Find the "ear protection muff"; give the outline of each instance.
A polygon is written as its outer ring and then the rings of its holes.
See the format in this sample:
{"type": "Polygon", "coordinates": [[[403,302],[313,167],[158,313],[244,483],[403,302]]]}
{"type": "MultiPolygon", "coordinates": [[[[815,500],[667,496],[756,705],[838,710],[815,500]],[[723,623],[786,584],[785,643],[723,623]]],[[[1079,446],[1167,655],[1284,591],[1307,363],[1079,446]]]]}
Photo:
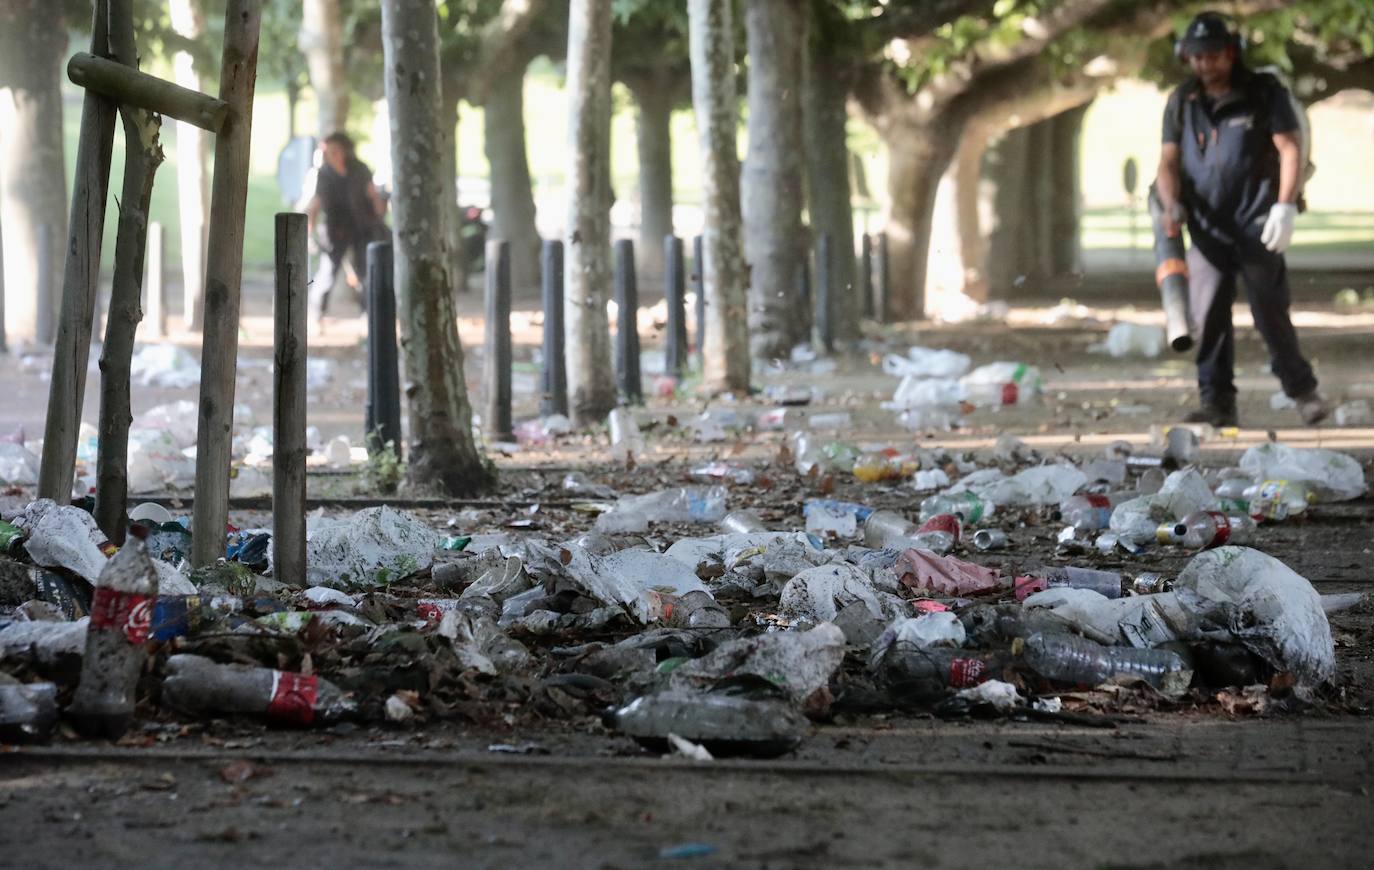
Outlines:
{"type": "Polygon", "coordinates": [[[1177,61],[1181,63],[1187,63],[1187,55],[1184,45],[1189,33],[1201,24],[1205,28],[1208,24],[1219,25],[1224,32],[1228,43],[1235,51],[1238,59],[1242,56],[1247,46],[1246,39],[1233,19],[1216,12],[1203,12],[1195,17],[1185,29],[1183,35],[1177,38],[1174,44],[1174,54],[1177,61]]]}

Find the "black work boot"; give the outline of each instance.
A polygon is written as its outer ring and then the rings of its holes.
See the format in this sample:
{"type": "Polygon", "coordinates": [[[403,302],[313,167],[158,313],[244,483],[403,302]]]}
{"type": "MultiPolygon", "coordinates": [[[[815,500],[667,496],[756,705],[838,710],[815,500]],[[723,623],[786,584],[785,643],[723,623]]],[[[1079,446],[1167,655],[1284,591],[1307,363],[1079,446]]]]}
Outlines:
{"type": "Polygon", "coordinates": [[[1202,423],[1209,424],[1215,427],[1233,427],[1239,425],[1234,400],[1228,401],[1204,400],[1200,408],[1187,414],[1184,418],[1184,423],[1202,423]]]}

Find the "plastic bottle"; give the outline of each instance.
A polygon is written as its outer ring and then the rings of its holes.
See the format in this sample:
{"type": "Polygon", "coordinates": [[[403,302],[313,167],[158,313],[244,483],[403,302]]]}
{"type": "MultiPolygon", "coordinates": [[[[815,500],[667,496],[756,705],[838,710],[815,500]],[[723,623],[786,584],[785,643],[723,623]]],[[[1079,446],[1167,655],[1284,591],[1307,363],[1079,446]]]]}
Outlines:
{"type": "Polygon", "coordinates": [[[301,725],[334,721],[354,712],[356,706],[336,686],[315,676],[244,665],[222,665],[199,655],[179,654],[169,658],[166,665],[168,676],[162,687],[163,702],[186,713],[209,715],[223,714],[263,716],[270,720],[285,724],[301,725]]]}
{"type": "Polygon", "coordinates": [[[809,499],[804,503],[803,510],[804,515],[808,515],[811,511],[823,509],[838,513],[849,513],[853,515],[857,523],[864,523],[874,513],[874,509],[861,504],[831,499],[809,499]]]}
{"type": "Polygon", "coordinates": [[[22,530],[8,522],[0,521],[0,553],[18,560],[23,552],[23,546],[26,536],[22,530]]]}
{"type": "Polygon", "coordinates": [[[954,494],[938,494],[926,498],[921,502],[920,517],[922,522],[941,514],[951,514],[956,516],[966,525],[974,525],[994,514],[996,506],[982,499],[970,490],[954,494]]]}
{"type": "Polygon", "coordinates": [[[1247,516],[1229,516],[1225,513],[1212,511],[1196,511],[1182,518],[1172,529],[1173,542],[1192,549],[1206,549],[1231,544],[1242,543],[1248,539],[1255,523],[1247,516]]]}
{"type": "Polygon", "coordinates": [[[895,512],[886,510],[877,510],[872,512],[864,522],[864,546],[876,549],[897,546],[892,542],[906,541],[916,534],[917,526],[895,512]]]}
{"type": "Polygon", "coordinates": [[[760,518],[755,513],[745,510],[737,510],[726,514],[719,523],[720,530],[725,533],[744,534],[767,531],[766,527],[760,518]]]}
{"type": "Polygon", "coordinates": [[[1196,460],[1199,450],[1199,440],[1197,434],[1190,429],[1175,426],[1169,429],[1165,437],[1165,448],[1162,459],[1162,463],[1165,467],[1179,468],[1189,464],[1196,460]]]}
{"type": "Polygon", "coordinates": [[[190,635],[221,622],[228,615],[241,612],[244,608],[244,600],[231,596],[172,595],[168,596],[158,596],[153,607],[149,637],[154,640],[165,641],[176,637],[190,635]]]}
{"type": "Polygon", "coordinates": [[[1009,659],[1002,651],[980,651],[938,646],[920,647],[913,644],[899,644],[886,641],[886,632],[875,644],[874,669],[879,678],[888,688],[894,699],[921,702],[942,698],[952,690],[972,687],[999,676],[1009,659]]]}
{"type": "Polygon", "coordinates": [[[58,719],[57,686],[50,682],[28,683],[0,683],[0,742],[13,743],[47,739],[58,719]]]}
{"type": "Polygon", "coordinates": [[[1311,486],[1304,481],[1282,480],[1266,480],[1245,490],[1244,495],[1249,501],[1250,516],[1257,521],[1269,520],[1282,521],[1291,516],[1304,513],[1311,502],[1316,498],[1311,486]]]}
{"type": "Polygon", "coordinates": [[[1094,531],[1109,528],[1111,514],[1116,505],[1135,495],[1131,493],[1113,493],[1111,494],[1083,494],[1071,496],[1060,504],[1058,512],[1060,520],[1080,531],[1094,531]]]}
{"type": "Polygon", "coordinates": [[[950,514],[938,514],[925,521],[917,530],[911,541],[911,545],[917,548],[930,550],[941,555],[948,554],[959,540],[961,535],[960,523],[957,516],[950,514]]]}
{"type": "Polygon", "coordinates": [[[611,455],[615,461],[625,462],[644,452],[644,443],[638,426],[631,412],[625,408],[615,408],[608,414],[608,426],[611,443],[611,455]]]}
{"type": "Polygon", "coordinates": [[[615,513],[630,513],[637,514],[650,522],[719,522],[726,514],[726,488],[718,486],[710,487],[682,487],[625,498],[615,507],[615,513]]]}
{"type": "Polygon", "coordinates": [[[809,729],[808,721],[787,703],[773,698],[759,700],[739,695],[720,693],[694,693],[672,690],[641,697],[607,715],[605,723],[650,748],[662,751],[667,749],[670,734],[701,744],[715,756],[739,755],[763,758],[777,757],[795,748],[809,729]]]}
{"type": "Polygon", "coordinates": [[[1031,669],[1049,682],[1076,687],[1094,687],[1120,674],[1140,679],[1157,688],[1165,689],[1167,684],[1183,682],[1183,678],[1191,675],[1191,667],[1178,653],[1163,649],[1140,649],[1129,647],[1105,646],[1086,638],[1065,634],[1050,634],[1038,633],[1025,638],[1020,655],[1031,669]]]}
{"type": "Polygon", "coordinates": [[[1255,485],[1255,481],[1248,476],[1240,477],[1232,477],[1223,478],[1213,490],[1219,499],[1239,499],[1245,497],[1246,491],[1250,489],[1255,485]]]}
{"type": "Polygon", "coordinates": [[[1051,588],[1068,588],[1092,590],[1108,598],[1121,598],[1122,576],[1118,573],[1070,566],[1054,567],[1048,566],[1037,570],[1028,576],[1014,578],[1014,593],[1018,599],[1024,599],[1031,594],[1051,588]]]}
{"type": "Polygon", "coordinates": [[[80,680],[70,711],[74,724],[83,734],[116,738],[124,733],[133,714],[137,682],[146,657],[144,645],[149,636],[158,582],[158,574],[141,539],[133,538],[106,563],[95,586],[80,680]]]}
{"type": "Polygon", "coordinates": [[[1135,594],[1140,595],[1154,594],[1171,590],[1173,586],[1173,580],[1165,575],[1153,572],[1146,572],[1137,575],[1132,582],[1132,589],[1135,594]]]}
{"type": "Polygon", "coordinates": [[[668,626],[678,628],[729,628],[731,624],[729,613],[707,592],[696,590],[680,595],[661,595],[661,621],[668,626]]]}

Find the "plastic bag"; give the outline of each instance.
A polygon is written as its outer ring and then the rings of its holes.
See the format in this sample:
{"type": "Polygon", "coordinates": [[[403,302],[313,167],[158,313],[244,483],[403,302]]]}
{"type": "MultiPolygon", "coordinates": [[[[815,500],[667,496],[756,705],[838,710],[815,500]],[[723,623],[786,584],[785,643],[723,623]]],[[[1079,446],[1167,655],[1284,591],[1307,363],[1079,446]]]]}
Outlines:
{"type": "Polygon", "coordinates": [[[314,529],[308,538],[306,579],[309,585],[327,585],[345,588],[381,585],[432,566],[437,536],[434,531],[413,515],[384,506],[360,510],[347,519],[326,524],[314,529]]]}
{"type": "Polygon", "coordinates": [[[195,387],[199,384],[200,364],[185,350],[173,344],[143,345],[133,355],[131,361],[131,381],[135,384],[146,387],[179,388],[195,387]]]}
{"type": "Polygon", "coordinates": [[[923,648],[934,646],[945,646],[962,647],[966,639],[966,631],[958,617],[951,610],[923,614],[914,618],[903,619],[893,623],[890,629],[893,633],[893,642],[923,648]]]}
{"type": "Polygon", "coordinates": [[[195,479],[195,461],[185,454],[173,435],[166,430],[152,429],[133,429],[129,431],[128,454],[128,491],[134,494],[152,493],[193,486],[195,479]]]}
{"type": "Polygon", "coordinates": [[[1359,462],[1351,456],[1331,450],[1318,448],[1295,448],[1271,442],[1249,448],[1241,457],[1238,466],[1256,480],[1299,480],[1311,483],[1319,501],[1348,501],[1359,497],[1367,490],[1363,470],[1359,462]]]}
{"type": "Polygon", "coordinates": [[[1138,497],[1118,504],[1113,511],[1109,523],[1111,532],[1135,544],[1141,544],[1154,540],[1160,523],[1179,520],[1195,511],[1214,510],[1217,499],[1206,481],[1197,470],[1190,468],[1170,473],[1157,493],[1138,497]]]}
{"type": "Polygon", "coordinates": [[[978,594],[998,588],[1000,584],[1000,573],[996,570],[947,556],[940,556],[928,550],[908,549],[899,556],[893,568],[900,582],[913,590],[932,592],[945,595],[965,596],[978,594]]]}
{"type": "Polygon", "coordinates": [[[1026,404],[1038,401],[1043,388],[1040,370],[1034,366],[1008,361],[999,361],[975,369],[960,379],[960,383],[968,392],[967,400],[977,406],[992,406],[1026,404]]]}
{"type": "Polygon", "coordinates": [[[1303,690],[1311,689],[1330,679],[1335,672],[1335,652],[1330,628],[1320,597],[1309,581],[1278,560],[1259,551],[1243,547],[1223,547],[1197,554],[1176,578],[1174,590],[1180,603],[1200,620],[1204,636],[1229,635],[1281,671],[1292,672],[1303,690]]]}
{"type": "Polygon", "coordinates": [[[38,479],[40,458],[20,444],[9,442],[0,442],[0,484],[27,486],[35,485],[38,479]]]}
{"type": "Polygon", "coordinates": [[[594,556],[580,547],[569,547],[564,550],[570,557],[563,570],[568,578],[589,595],[608,605],[623,606],[641,623],[652,622],[662,614],[664,595],[680,595],[696,591],[710,594],[690,567],[670,556],[639,549],[622,550],[605,557],[594,556]]]}
{"type": "Polygon", "coordinates": [[[908,376],[903,379],[894,392],[893,398],[882,403],[883,408],[889,410],[905,410],[918,408],[927,409],[947,408],[956,411],[960,402],[966,398],[968,392],[957,380],[946,378],[931,379],[908,376]]]}
{"type": "Polygon", "coordinates": [[[957,378],[969,371],[971,360],[967,355],[946,349],[934,349],[917,346],[909,347],[906,358],[896,354],[888,354],[883,358],[882,367],[885,374],[905,377],[928,378],[957,378]]]}
{"type": "Polygon", "coordinates": [[[997,481],[987,486],[974,489],[984,500],[1003,507],[1026,507],[1048,505],[1057,505],[1072,495],[1087,482],[1087,475],[1074,466],[1061,463],[1052,463],[1026,469],[1009,478],[997,481]]]}
{"type": "Polygon", "coordinates": [[[130,426],[131,430],[152,430],[165,433],[178,448],[184,448],[196,445],[198,420],[197,407],[192,400],[181,400],[156,406],[141,414],[135,416],[130,426]]]}
{"type": "Polygon", "coordinates": [[[843,662],[846,642],[842,629],[829,622],[824,622],[808,630],[779,632],[740,639],[723,644],[707,655],[684,663],[671,672],[669,690],[708,691],[724,680],[745,676],[759,677],[777,686],[796,704],[804,706],[812,695],[827,688],[831,678],[843,662]]]}
{"type": "Polygon", "coordinates": [[[1089,350],[1095,352],[1105,352],[1115,358],[1121,358],[1131,356],[1158,357],[1164,348],[1166,336],[1164,330],[1157,326],[1121,322],[1112,326],[1104,343],[1092,345],[1089,350]]]}
{"type": "Polygon", "coordinates": [[[863,601],[874,615],[904,615],[905,606],[900,599],[876,589],[869,573],[857,566],[841,562],[836,562],[815,566],[799,573],[785,584],[779,598],[779,613],[789,620],[815,623],[832,622],[842,608],[856,601],[863,601]]]}

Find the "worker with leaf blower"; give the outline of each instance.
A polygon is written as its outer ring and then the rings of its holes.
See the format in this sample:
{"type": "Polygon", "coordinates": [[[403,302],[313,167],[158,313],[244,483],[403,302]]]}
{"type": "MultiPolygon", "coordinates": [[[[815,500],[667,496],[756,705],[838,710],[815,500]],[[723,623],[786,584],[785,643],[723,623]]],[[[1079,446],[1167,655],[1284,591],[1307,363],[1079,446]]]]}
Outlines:
{"type": "MultiPolygon", "coordinates": [[[[1237,426],[1232,309],[1238,279],[1244,282],[1254,321],[1269,350],[1272,369],[1304,422],[1314,426],[1330,413],[1309,363],[1302,355],[1289,314],[1290,290],[1284,253],[1291,242],[1306,173],[1301,110],[1284,84],[1272,74],[1250,70],[1242,60],[1244,41],[1235,26],[1220,14],[1207,12],[1195,17],[1176,44],[1176,54],[1195,74],[1171,94],[1164,116],[1161,160],[1154,188],[1159,279],[1168,312],[1171,289],[1187,281],[1190,332],[1196,337],[1200,405],[1185,421],[1237,426]],[[1186,223],[1190,243],[1185,265],[1173,261],[1182,248],[1180,230],[1186,223]]],[[[1179,338],[1170,330],[1175,349],[1187,349],[1187,336],[1179,338]]]]}

